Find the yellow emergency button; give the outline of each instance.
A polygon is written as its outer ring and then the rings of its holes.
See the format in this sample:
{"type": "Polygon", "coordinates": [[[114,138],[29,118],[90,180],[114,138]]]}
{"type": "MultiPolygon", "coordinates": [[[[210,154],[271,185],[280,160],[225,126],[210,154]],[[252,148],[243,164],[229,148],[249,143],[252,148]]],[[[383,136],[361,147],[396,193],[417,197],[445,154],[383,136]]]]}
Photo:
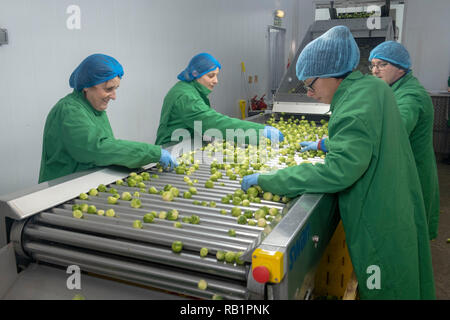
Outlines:
{"type": "Polygon", "coordinates": [[[276,251],[269,251],[258,248],[253,252],[252,259],[252,273],[255,280],[261,283],[271,282],[272,283],[280,283],[284,275],[283,266],[283,253],[276,251]]]}

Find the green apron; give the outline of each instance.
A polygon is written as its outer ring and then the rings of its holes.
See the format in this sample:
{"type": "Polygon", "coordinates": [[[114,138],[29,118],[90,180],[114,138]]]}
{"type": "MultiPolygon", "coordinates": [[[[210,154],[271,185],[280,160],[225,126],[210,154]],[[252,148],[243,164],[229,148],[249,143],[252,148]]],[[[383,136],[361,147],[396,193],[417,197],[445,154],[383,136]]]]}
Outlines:
{"type": "MultiPolygon", "coordinates": [[[[195,132],[203,136],[207,130],[215,128],[219,130],[223,138],[226,139],[226,129],[242,129],[246,131],[253,128],[256,133],[256,138],[259,137],[259,130],[263,130],[265,125],[229,117],[219,113],[210,107],[210,102],[208,96],[212,91],[196,81],[187,82],[183,81],[178,81],[172,88],[165,97],[161,113],[159,127],[157,133],[156,144],[163,145],[172,142],[172,133],[178,129],[186,129],[189,133],[191,138],[194,138],[194,121],[201,121],[201,132],[195,132]]],[[[246,141],[249,141],[247,137],[246,141]]]]}
{"type": "Polygon", "coordinates": [[[159,161],[161,154],[161,147],[145,143],[115,139],[106,112],[95,110],[85,98],[82,93],[74,90],[73,92],[62,99],[53,107],[48,116],[45,125],[43,139],[43,147],[40,170],[39,183],[55,179],[73,173],[93,168],[114,165],[119,165],[131,168],[137,168],[150,163],[159,161]]]}
{"type": "Polygon", "coordinates": [[[440,204],[439,189],[436,161],[433,146],[433,132],[434,108],[430,96],[416,78],[410,72],[393,84],[392,87],[401,116],[406,128],[415,160],[422,189],[430,237],[431,240],[437,237],[438,229],[440,204]]]}
{"type": "Polygon", "coordinates": [[[259,176],[258,183],[266,191],[290,197],[294,197],[304,193],[337,193],[340,211],[350,255],[359,284],[360,298],[365,299],[435,299],[435,291],[427,224],[419,180],[407,134],[402,123],[393,92],[385,82],[372,76],[363,76],[359,71],[355,71],[342,81],[334,96],[330,107],[332,112],[329,123],[329,138],[326,142],[326,146],[329,151],[323,164],[302,164],[259,176]]]}

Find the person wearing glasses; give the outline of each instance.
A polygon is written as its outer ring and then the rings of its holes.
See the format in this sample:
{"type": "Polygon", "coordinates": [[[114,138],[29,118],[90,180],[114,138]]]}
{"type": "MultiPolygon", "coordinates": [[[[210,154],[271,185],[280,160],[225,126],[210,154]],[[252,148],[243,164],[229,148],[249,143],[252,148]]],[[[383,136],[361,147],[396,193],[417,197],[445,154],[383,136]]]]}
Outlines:
{"type": "Polygon", "coordinates": [[[283,141],[283,134],[276,128],[257,123],[229,117],[215,111],[210,104],[209,95],[218,83],[218,75],[222,65],[211,55],[207,53],[200,53],[192,58],[186,68],[177,77],[179,81],[173,86],[167,94],[164,100],[160,117],[160,121],[157,133],[156,144],[163,145],[174,141],[178,141],[178,137],[172,137],[173,133],[178,129],[187,129],[193,138],[195,129],[202,131],[197,133],[203,135],[209,129],[217,129],[223,134],[223,138],[226,139],[226,129],[242,129],[246,131],[252,128],[258,139],[260,131],[264,137],[272,140],[283,141]],[[201,126],[199,129],[195,125],[195,121],[201,121],[201,126]]]}
{"type": "Polygon", "coordinates": [[[244,191],[253,185],[259,185],[264,191],[293,198],[306,193],[335,193],[338,199],[339,210],[352,263],[359,283],[358,287],[361,299],[436,299],[427,224],[422,193],[413,155],[392,91],[386,83],[378,78],[355,71],[360,59],[359,49],[349,29],[344,26],[336,26],[308,44],[299,55],[296,67],[296,75],[308,88],[308,96],[324,103],[330,104],[329,137],[324,144],[328,151],[323,164],[304,163],[268,173],[260,173],[244,176],[241,187],[244,191]]]}
{"type": "Polygon", "coordinates": [[[371,64],[370,69],[373,75],[385,81],[393,90],[400,113],[407,132],[415,160],[421,184],[429,228],[430,239],[435,239],[438,233],[438,229],[440,209],[440,200],[438,179],[436,161],[433,146],[433,132],[434,108],[431,98],[425,89],[414,75],[411,69],[410,57],[406,48],[402,45],[394,41],[386,41],[374,48],[370,53],[369,60],[371,64]]]}
{"type": "Polygon", "coordinates": [[[43,144],[39,179],[39,183],[51,180],[77,172],[99,167],[118,165],[132,169],[140,167],[150,163],[160,162],[163,167],[172,169],[177,166],[176,159],[167,151],[158,146],[147,143],[115,139],[106,111],[110,101],[115,99],[124,71],[122,66],[115,58],[102,54],[93,54],[84,59],[71,75],[69,82],[72,92],[57,102],[48,115],[46,120],[43,137],[43,144]]]}

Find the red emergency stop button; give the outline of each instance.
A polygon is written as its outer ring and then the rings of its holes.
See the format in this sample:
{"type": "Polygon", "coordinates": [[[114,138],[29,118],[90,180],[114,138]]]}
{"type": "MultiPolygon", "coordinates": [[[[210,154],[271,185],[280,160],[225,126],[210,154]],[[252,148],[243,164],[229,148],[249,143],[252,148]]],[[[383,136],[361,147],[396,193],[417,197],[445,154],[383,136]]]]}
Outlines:
{"type": "Polygon", "coordinates": [[[267,267],[263,266],[258,266],[253,269],[253,277],[257,282],[261,283],[265,283],[269,281],[270,277],[270,272],[267,267]]]}

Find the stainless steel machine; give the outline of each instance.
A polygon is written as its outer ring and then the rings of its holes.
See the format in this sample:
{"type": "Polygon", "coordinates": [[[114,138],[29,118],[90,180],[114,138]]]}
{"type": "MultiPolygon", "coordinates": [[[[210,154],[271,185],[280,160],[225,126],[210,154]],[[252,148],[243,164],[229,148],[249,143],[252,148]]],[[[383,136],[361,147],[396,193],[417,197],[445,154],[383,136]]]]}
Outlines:
{"type": "MultiPolygon", "coordinates": [[[[189,200],[180,196],[171,201],[165,201],[160,194],[147,193],[151,186],[161,191],[167,184],[179,189],[181,195],[190,187],[184,175],[173,172],[159,172],[153,164],[142,170],[151,177],[139,187],[128,187],[129,170],[110,168],[70,176],[46,183],[26,191],[1,198],[0,205],[3,244],[7,244],[0,252],[4,270],[0,270],[3,284],[3,298],[10,299],[70,299],[77,291],[88,299],[164,299],[197,298],[208,299],[219,297],[227,299],[306,299],[313,288],[314,271],[337,223],[335,212],[335,198],[331,195],[304,195],[287,203],[262,200],[243,204],[222,203],[222,198],[240,189],[240,181],[228,179],[223,169],[223,178],[216,180],[214,188],[206,188],[205,183],[210,177],[211,158],[205,155],[197,170],[189,176],[197,192],[189,200]],[[253,212],[264,207],[277,209],[280,214],[263,226],[239,224],[229,211],[234,207],[253,212]],[[155,218],[153,223],[143,223],[143,228],[133,228],[133,221],[142,219],[145,214],[152,211],[168,211],[177,209],[182,228],[175,228],[172,220],[155,218]],[[84,213],[83,219],[74,218],[72,209],[75,204],[94,205],[97,210],[115,209],[115,217],[84,213]],[[109,204],[112,187],[118,194],[139,192],[140,207],[130,207],[131,202],[120,199],[117,204],[109,204]],[[81,290],[71,290],[67,283],[72,274],[65,274],[70,266],[81,269],[81,290]],[[218,251],[243,253],[240,263],[220,261],[215,257],[218,251]],[[108,189],[84,200],[79,199],[80,193],[85,193],[102,184],[108,189]],[[184,250],[176,254],[170,249],[173,241],[182,241],[184,250]],[[196,215],[200,218],[199,224],[192,224],[181,218],[196,215]],[[207,288],[202,290],[197,286],[200,280],[206,280],[207,288]],[[207,248],[209,252],[204,258],[199,255],[200,248],[207,248]],[[230,229],[235,230],[235,236],[230,236],[230,229]],[[117,185],[119,180],[125,181],[124,185],[117,185]]],[[[274,166],[278,163],[275,157],[269,163],[274,166]]],[[[319,158],[310,161],[324,161],[319,158]]]]}
{"type": "MultiPolygon", "coordinates": [[[[392,17],[378,17],[379,21],[379,28],[369,29],[368,23],[368,19],[342,19],[322,20],[316,21],[311,25],[299,47],[295,57],[293,61],[297,61],[301,52],[307,44],[335,26],[344,25],[349,28],[357,43],[360,50],[360,63],[357,69],[364,73],[368,73],[368,68],[369,64],[368,59],[371,50],[379,44],[385,41],[394,40],[394,31],[392,17]]],[[[273,100],[273,112],[279,112],[309,114],[326,114],[329,110],[329,105],[317,102],[311,98],[307,97],[302,81],[298,80],[296,73],[296,63],[292,63],[286,72],[276,93],[273,100]]]]}

